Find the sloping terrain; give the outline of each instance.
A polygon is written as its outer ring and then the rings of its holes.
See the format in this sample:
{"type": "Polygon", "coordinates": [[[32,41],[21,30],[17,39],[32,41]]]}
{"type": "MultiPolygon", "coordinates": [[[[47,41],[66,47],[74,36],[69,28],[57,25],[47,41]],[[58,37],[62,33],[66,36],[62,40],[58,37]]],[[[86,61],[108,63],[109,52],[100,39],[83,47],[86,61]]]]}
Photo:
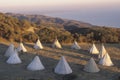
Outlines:
{"type": "MultiPolygon", "coordinates": [[[[95,60],[98,65],[98,63],[99,59],[98,59],[97,55],[93,55],[88,52],[89,47],[90,49],[91,44],[85,44],[81,43],[80,46],[83,48],[80,50],[73,50],[69,47],[72,45],[63,45],[63,49],[57,49],[51,48],[51,45],[49,44],[44,44],[44,49],[42,50],[37,50],[33,49],[33,43],[25,43],[25,47],[27,48],[28,52],[26,53],[19,53],[20,59],[21,57],[22,62],[21,64],[13,65],[7,64],[6,62],[7,58],[3,56],[7,48],[10,43],[8,42],[1,42],[0,45],[0,79],[3,80],[119,80],[120,74],[120,62],[119,64],[120,58],[120,44],[105,44],[105,46],[114,64],[115,65],[111,67],[107,67],[100,65],[97,66],[100,68],[100,72],[96,73],[90,73],[83,71],[84,66],[91,57],[93,57],[95,60]],[[73,71],[73,73],[69,75],[59,75],[54,73],[54,69],[58,62],[61,56],[65,56],[65,57],[73,71]],[[32,60],[36,55],[40,55],[39,56],[42,62],[45,67],[45,70],[39,71],[28,71],[26,68],[27,66],[32,60]]],[[[97,44],[97,48],[100,49],[100,44],[97,44]]],[[[14,43],[16,47],[20,44],[17,43],[14,43]]]]}
{"type": "Polygon", "coordinates": [[[15,41],[20,42],[20,41],[33,42],[40,38],[41,41],[48,43],[52,42],[56,37],[61,41],[59,42],[66,43],[71,43],[75,40],[79,42],[93,42],[112,43],[116,43],[120,42],[120,28],[115,28],[100,26],[94,26],[88,23],[86,23],[78,21],[73,20],[69,20],[58,18],[54,18],[45,16],[37,15],[29,15],[6,13],[7,14],[1,13],[0,14],[0,37],[7,40],[11,41],[15,41]]]}

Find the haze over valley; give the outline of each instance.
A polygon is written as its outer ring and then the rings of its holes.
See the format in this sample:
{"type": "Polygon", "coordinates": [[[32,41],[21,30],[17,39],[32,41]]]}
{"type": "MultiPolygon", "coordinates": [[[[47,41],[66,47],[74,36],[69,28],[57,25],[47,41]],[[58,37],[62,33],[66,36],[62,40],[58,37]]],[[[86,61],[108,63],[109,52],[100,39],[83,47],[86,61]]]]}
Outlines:
{"type": "Polygon", "coordinates": [[[6,12],[15,13],[27,14],[31,14],[36,15],[34,14],[41,15],[45,15],[54,17],[58,17],[68,19],[76,20],[85,22],[90,23],[94,25],[107,26],[116,27],[120,27],[120,8],[119,10],[120,5],[120,1],[118,0],[86,0],[82,1],[84,0],[75,1],[71,0],[53,0],[43,0],[45,1],[39,0],[19,0],[21,1],[15,0],[9,0],[11,1],[5,0],[1,0],[0,3],[0,12],[8,13],[6,12]]]}

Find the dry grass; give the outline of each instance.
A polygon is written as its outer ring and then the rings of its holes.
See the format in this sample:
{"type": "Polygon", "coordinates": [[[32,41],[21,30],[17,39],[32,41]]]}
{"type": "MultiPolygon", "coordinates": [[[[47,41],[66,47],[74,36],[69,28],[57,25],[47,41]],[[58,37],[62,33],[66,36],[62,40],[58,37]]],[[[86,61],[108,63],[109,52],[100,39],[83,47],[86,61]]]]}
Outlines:
{"type": "MultiPolygon", "coordinates": [[[[10,43],[8,42],[3,42],[5,43],[0,43],[0,79],[3,80],[120,80],[118,79],[117,79],[120,74],[120,44],[105,44],[105,46],[107,50],[111,57],[114,64],[115,65],[111,67],[107,67],[99,65],[98,65],[101,71],[97,73],[88,73],[83,71],[84,66],[88,60],[92,57],[96,60],[96,64],[99,61],[96,55],[90,55],[92,54],[88,53],[88,50],[90,46],[90,44],[88,45],[84,43],[80,44],[80,46],[83,48],[80,50],[74,50],[70,49],[70,45],[63,45],[63,49],[54,49],[50,47],[50,44],[44,44],[44,49],[42,50],[37,50],[33,49],[33,44],[28,43],[24,44],[28,51],[27,53],[20,53],[20,58],[21,58],[23,62],[22,64],[12,65],[6,63],[7,58],[3,56],[7,48],[10,43]],[[65,56],[66,59],[69,63],[73,71],[74,72],[70,75],[61,75],[55,74],[53,70],[61,56],[65,56]],[[26,67],[31,61],[35,55],[39,55],[40,58],[42,62],[46,69],[41,71],[28,71],[26,68],[26,67]]],[[[97,46],[100,50],[100,44],[97,44],[97,46]]],[[[14,43],[17,48],[18,44],[19,43],[14,43]]]]}

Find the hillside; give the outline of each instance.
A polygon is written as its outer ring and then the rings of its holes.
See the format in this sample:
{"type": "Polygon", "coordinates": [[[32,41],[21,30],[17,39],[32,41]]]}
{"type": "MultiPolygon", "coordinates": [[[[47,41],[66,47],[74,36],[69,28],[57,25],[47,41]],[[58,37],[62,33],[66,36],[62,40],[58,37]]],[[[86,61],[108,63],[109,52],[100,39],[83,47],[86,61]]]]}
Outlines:
{"type": "Polygon", "coordinates": [[[63,39],[65,37],[69,37],[69,35],[71,39],[71,35],[68,31],[66,31],[63,29],[59,29],[54,27],[54,29],[52,26],[48,27],[43,26],[45,25],[41,26],[36,26],[36,24],[32,23],[27,20],[20,20],[9,15],[8,15],[1,13],[0,16],[0,37],[11,41],[22,41],[20,40],[26,41],[33,42],[31,41],[36,41],[37,38],[40,37],[42,41],[46,42],[50,42],[51,41],[57,36],[58,38],[60,37],[64,37],[62,38],[61,39],[61,41],[64,40],[66,39],[63,39]],[[61,32],[65,31],[64,32],[64,33],[61,32]],[[46,37],[46,36],[50,36],[48,37],[46,37]],[[43,36],[44,36],[45,36],[44,38],[43,36]]]}
{"type": "MultiPolygon", "coordinates": [[[[105,47],[110,56],[112,61],[113,61],[114,65],[115,66],[103,66],[98,64],[98,62],[99,60],[97,55],[93,55],[88,52],[89,47],[90,49],[91,44],[84,44],[82,43],[78,45],[80,45],[82,49],[78,50],[75,50],[71,49],[71,45],[62,45],[63,49],[50,48],[51,44],[43,44],[44,49],[40,50],[37,50],[33,49],[33,43],[24,43],[25,47],[25,48],[29,51],[25,53],[20,51],[19,56],[23,63],[14,65],[8,64],[6,62],[7,58],[4,56],[5,52],[7,49],[10,42],[0,42],[0,70],[1,68],[0,75],[0,79],[3,80],[119,80],[120,74],[120,62],[119,64],[120,58],[120,44],[105,44],[105,47]],[[59,61],[61,56],[65,56],[65,57],[73,71],[73,73],[68,75],[59,75],[55,73],[54,74],[54,69],[59,61]],[[36,71],[31,71],[27,70],[27,67],[28,65],[36,55],[38,55],[45,68],[44,70],[36,71]],[[84,66],[91,57],[93,57],[98,66],[100,70],[100,72],[96,73],[89,73],[84,71],[84,66]]],[[[17,48],[19,44],[14,42],[15,48],[17,48]]],[[[102,44],[96,44],[97,48],[100,49],[100,45],[102,44]]]]}
{"type": "MultiPolygon", "coordinates": [[[[34,22],[32,22],[26,19],[19,19],[19,18],[4,14],[5,13],[0,13],[0,59],[1,57],[0,66],[0,70],[1,68],[0,75],[0,79],[3,80],[89,80],[115,80],[119,80],[120,76],[120,67],[119,69],[120,63],[119,64],[120,58],[120,53],[119,55],[120,49],[120,44],[118,44],[120,41],[120,28],[114,28],[98,26],[80,27],[71,28],[67,29],[62,25],[60,23],[50,22],[44,21],[44,25],[43,23],[38,24],[34,22]],[[7,49],[9,44],[12,43],[16,46],[14,47],[17,48],[19,44],[17,43],[21,41],[23,41],[23,43],[28,51],[29,52],[19,52],[20,59],[22,60],[22,64],[12,65],[6,63],[7,58],[4,56],[5,52],[7,49]],[[88,52],[90,48],[91,44],[88,43],[95,42],[100,44],[96,44],[97,47],[100,51],[101,41],[102,42],[104,42],[105,47],[111,58],[114,64],[115,65],[110,67],[99,65],[98,64],[99,59],[97,55],[93,55],[88,52]],[[73,73],[69,75],[59,75],[54,73],[54,69],[59,60],[61,56],[65,56],[65,57],[73,71],[73,73]],[[37,54],[40,58],[42,62],[45,67],[45,70],[39,71],[30,71],[26,69],[27,66],[32,60],[37,54]],[[83,70],[84,66],[92,56],[100,69],[100,72],[96,73],[90,73],[86,72],[83,70]],[[32,48],[35,42],[38,38],[40,39],[43,45],[44,49],[40,50],[36,50],[32,48]],[[56,37],[57,37],[60,42],[62,45],[62,49],[52,48],[51,49],[51,44],[56,37]],[[71,44],[74,40],[78,41],[81,48],[80,50],[75,50],[71,49],[71,44]],[[115,43],[113,44],[107,44],[109,43],[115,43]],[[70,44],[65,44],[68,43],[70,44]]],[[[70,25],[70,24],[71,23],[67,24],[70,25]]]]}
{"type": "Polygon", "coordinates": [[[19,20],[16,18],[14,18],[10,16],[8,16],[2,13],[0,13],[0,37],[2,37],[6,39],[10,40],[15,38],[17,41],[19,37],[19,40],[22,36],[24,32],[25,33],[27,30],[29,28],[33,26],[29,21],[25,20],[19,20]]]}
{"type": "Polygon", "coordinates": [[[51,43],[54,39],[56,37],[58,38],[60,42],[65,43],[70,43],[74,41],[75,40],[79,42],[103,42],[116,43],[120,42],[120,28],[115,28],[100,26],[94,26],[88,23],[86,23],[78,21],[73,20],[69,20],[58,18],[54,18],[46,16],[38,15],[29,15],[15,14],[9,13],[3,14],[5,13],[0,13],[0,38],[2,38],[11,41],[18,41],[16,42],[22,41],[31,42],[35,42],[37,38],[41,38],[40,39],[42,42],[51,43]]]}

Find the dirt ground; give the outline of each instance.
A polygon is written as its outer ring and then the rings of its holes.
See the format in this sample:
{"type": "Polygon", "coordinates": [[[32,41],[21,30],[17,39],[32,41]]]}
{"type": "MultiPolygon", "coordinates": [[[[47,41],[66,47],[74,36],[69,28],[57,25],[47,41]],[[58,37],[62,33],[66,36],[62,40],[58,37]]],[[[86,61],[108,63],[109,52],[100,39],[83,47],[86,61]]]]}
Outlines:
{"type": "MultiPolygon", "coordinates": [[[[15,65],[7,64],[6,61],[8,58],[5,57],[4,54],[10,43],[5,42],[1,42],[0,45],[0,80],[120,80],[120,44],[105,44],[105,46],[114,64],[114,66],[110,67],[103,66],[98,64],[98,62],[99,60],[97,55],[93,55],[88,52],[89,48],[90,48],[91,44],[81,43],[80,45],[82,49],[80,50],[72,50],[70,46],[72,45],[63,45],[63,47],[64,48],[60,49],[51,48],[51,45],[49,44],[43,44],[44,48],[43,50],[37,50],[33,49],[33,43],[24,43],[25,47],[27,48],[28,52],[24,53],[19,53],[19,55],[23,63],[15,65]],[[54,69],[56,66],[61,56],[65,56],[65,57],[73,71],[73,73],[68,75],[59,75],[54,73],[54,69]],[[26,69],[27,66],[32,60],[37,54],[40,58],[42,62],[45,67],[45,70],[39,71],[30,71],[26,69]],[[98,65],[99,69],[100,67],[100,72],[96,73],[90,73],[83,71],[84,66],[91,57],[93,57],[98,65]]],[[[16,48],[19,44],[17,43],[14,43],[14,44],[16,48]]],[[[100,49],[100,44],[97,44],[97,48],[100,49]]]]}

